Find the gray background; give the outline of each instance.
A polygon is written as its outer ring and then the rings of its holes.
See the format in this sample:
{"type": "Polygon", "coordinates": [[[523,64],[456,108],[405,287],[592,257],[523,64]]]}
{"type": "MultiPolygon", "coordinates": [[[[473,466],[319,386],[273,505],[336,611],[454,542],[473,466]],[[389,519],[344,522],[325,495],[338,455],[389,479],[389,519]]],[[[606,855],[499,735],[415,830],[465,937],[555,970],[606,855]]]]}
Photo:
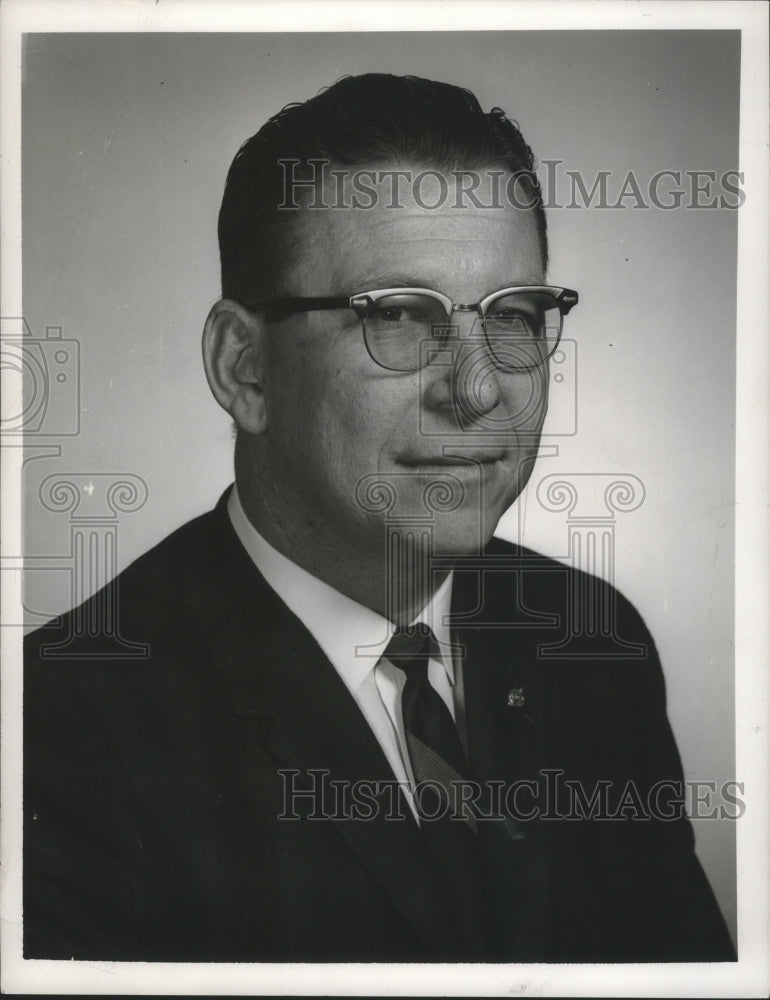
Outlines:
{"type": "MultiPolygon", "coordinates": [[[[305,99],[343,74],[376,71],[420,74],[470,87],[486,109],[498,103],[518,121],[539,159],[559,159],[591,181],[598,170],[610,170],[614,196],[631,168],[644,187],[658,169],[724,171],[738,167],[739,34],[735,32],[582,32],[186,35],[173,34],[27,35],[23,71],[23,211],[24,315],[37,337],[52,325],[80,343],[80,434],[58,440],[61,458],[39,458],[25,466],[25,548],[28,555],[59,557],[70,552],[68,517],[42,508],[37,486],[51,472],[132,473],[145,479],[150,494],[144,508],[120,519],[118,565],[122,567],[180,523],[212,506],[232,477],[232,425],[210,396],[200,363],[199,330],[218,293],[216,218],[227,167],[240,143],[288,101],[305,99]]],[[[549,212],[552,282],[577,288],[582,296],[565,332],[578,343],[577,367],[558,388],[545,430],[560,452],[538,463],[532,485],[550,473],[630,473],[642,479],[647,495],[639,510],[617,518],[615,583],[637,604],[656,638],[666,673],[671,717],[688,778],[721,782],[734,775],[733,648],[733,508],[734,488],[736,211],[638,210],[554,209],[549,212]],[[571,433],[572,389],[577,388],[577,433],[571,433]]],[[[542,510],[532,486],[501,523],[500,533],[555,556],[567,557],[566,516],[542,510]]],[[[697,848],[734,932],[735,924],[734,822],[696,821],[697,848]]],[[[71,605],[70,574],[52,567],[27,573],[24,596],[30,626],[71,605]]]]}

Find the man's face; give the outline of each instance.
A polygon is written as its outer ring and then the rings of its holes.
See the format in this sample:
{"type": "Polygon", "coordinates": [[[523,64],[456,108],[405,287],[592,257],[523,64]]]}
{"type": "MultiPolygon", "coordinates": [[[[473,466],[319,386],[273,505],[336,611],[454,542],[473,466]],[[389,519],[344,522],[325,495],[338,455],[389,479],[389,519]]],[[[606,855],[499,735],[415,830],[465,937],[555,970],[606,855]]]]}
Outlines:
{"type": "MultiPolygon", "coordinates": [[[[486,349],[476,313],[455,313],[447,349],[419,372],[393,372],[378,366],[366,350],[359,319],[351,309],[297,313],[269,326],[265,387],[269,429],[260,442],[270,479],[271,505],[286,534],[314,526],[329,547],[382,557],[387,517],[431,521],[434,552],[445,554],[472,552],[487,542],[499,520],[526,483],[535,456],[547,402],[548,366],[514,374],[496,368],[486,349]]],[[[412,286],[440,291],[457,303],[476,303],[487,294],[511,285],[543,283],[540,247],[533,213],[513,208],[453,207],[453,196],[435,209],[423,208],[404,195],[402,208],[390,207],[390,189],[383,187],[373,209],[303,210],[293,224],[300,249],[294,264],[282,275],[281,296],[346,296],[382,288],[412,286]]],[[[423,189],[422,202],[433,202],[423,189]]]]}

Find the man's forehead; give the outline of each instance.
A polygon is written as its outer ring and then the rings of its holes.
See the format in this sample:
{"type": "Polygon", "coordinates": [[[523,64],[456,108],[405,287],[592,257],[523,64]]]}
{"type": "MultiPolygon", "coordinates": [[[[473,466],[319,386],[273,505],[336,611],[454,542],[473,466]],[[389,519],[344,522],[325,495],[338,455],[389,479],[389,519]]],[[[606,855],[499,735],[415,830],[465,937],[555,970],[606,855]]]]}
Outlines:
{"type": "Polygon", "coordinates": [[[461,212],[467,208],[482,207],[491,211],[512,205],[523,208],[531,205],[531,178],[525,170],[513,174],[508,168],[493,165],[470,168],[450,168],[419,165],[390,164],[338,166],[328,161],[317,161],[322,165],[315,168],[311,179],[296,180],[285,177],[282,208],[300,204],[311,207],[313,211],[322,211],[325,206],[334,209],[352,208],[365,211],[380,208],[389,208],[401,213],[433,211],[450,205],[461,212]]]}
{"type": "MultiPolygon", "coordinates": [[[[305,203],[296,213],[294,231],[296,278],[308,270],[313,271],[317,283],[324,275],[329,284],[324,293],[348,292],[351,280],[358,287],[385,287],[403,284],[432,286],[452,266],[483,282],[492,261],[499,261],[504,283],[513,280],[512,269],[517,271],[516,281],[541,281],[540,247],[534,210],[517,206],[502,198],[479,204],[458,199],[435,175],[420,182],[420,188],[404,184],[395,204],[388,178],[366,177],[371,193],[365,204],[360,189],[356,201],[346,199],[340,191],[337,201],[318,208],[305,203]]],[[[352,173],[347,176],[351,194],[364,180],[352,173]]],[[[410,179],[420,174],[411,172],[410,179]]]]}

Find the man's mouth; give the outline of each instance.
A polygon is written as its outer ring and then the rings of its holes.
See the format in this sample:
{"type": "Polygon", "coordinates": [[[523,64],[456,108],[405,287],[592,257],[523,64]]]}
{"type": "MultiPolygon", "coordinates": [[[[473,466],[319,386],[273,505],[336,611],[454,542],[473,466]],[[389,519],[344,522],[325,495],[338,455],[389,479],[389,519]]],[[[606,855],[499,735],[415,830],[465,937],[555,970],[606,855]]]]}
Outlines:
{"type": "Polygon", "coordinates": [[[462,467],[469,468],[480,465],[493,465],[504,457],[504,451],[490,451],[479,454],[415,456],[403,457],[397,460],[400,465],[413,469],[450,468],[458,468],[462,467]]]}

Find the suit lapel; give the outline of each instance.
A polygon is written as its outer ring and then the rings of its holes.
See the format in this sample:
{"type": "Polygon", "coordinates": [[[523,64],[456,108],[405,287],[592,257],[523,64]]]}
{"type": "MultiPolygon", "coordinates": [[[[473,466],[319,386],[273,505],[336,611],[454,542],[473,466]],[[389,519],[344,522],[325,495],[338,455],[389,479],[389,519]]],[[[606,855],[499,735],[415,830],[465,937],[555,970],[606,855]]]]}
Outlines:
{"type": "MultiPolygon", "coordinates": [[[[374,818],[363,820],[332,818],[332,824],[377,885],[432,951],[450,955],[463,949],[448,915],[449,907],[433,861],[406,802],[394,789],[395,777],[379,745],[349,691],[303,624],[293,615],[256,570],[231,527],[223,498],[214,513],[215,529],[205,555],[205,577],[208,582],[205,595],[189,593],[198,607],[201,627],[234,714],[244,720],[254,719],[253,738],[283,767],[327,770],[329,782],[378,782],[386,786],[374,818]],[[392,817],[394,804],[402,819],[392,817]]],[[[247,738],[243,746],[244,773],[252,767],[250,750],[247,738]]]]}
{"type": "MultiPolygon", "coordinates": [[[[542,697],[540,673],[537,664],[537,643],[543,639],[540,628],[517,629],[513,624],[520,603],[515,592],[516,573],[496,574],[477,569],[456,571],[453,592],[453,616],[462,622],[474,608],[482,608],[481,614],[454,629],[457,640],[464,650],[463,671],[469,761],[472,775],[480,782],[500,781],[506,790],[522,782],[536,780],[546,761],[542,721],[542,697]]],[[[548,873],[546,832],[541,821],[516,819],[515,825],[481,823],[497,947],[501,959],[537,962],[544,951],[548,873]]],[[[531,807],[532,797],[524,785],[514,804],[521,816],[531,807]]]]}

